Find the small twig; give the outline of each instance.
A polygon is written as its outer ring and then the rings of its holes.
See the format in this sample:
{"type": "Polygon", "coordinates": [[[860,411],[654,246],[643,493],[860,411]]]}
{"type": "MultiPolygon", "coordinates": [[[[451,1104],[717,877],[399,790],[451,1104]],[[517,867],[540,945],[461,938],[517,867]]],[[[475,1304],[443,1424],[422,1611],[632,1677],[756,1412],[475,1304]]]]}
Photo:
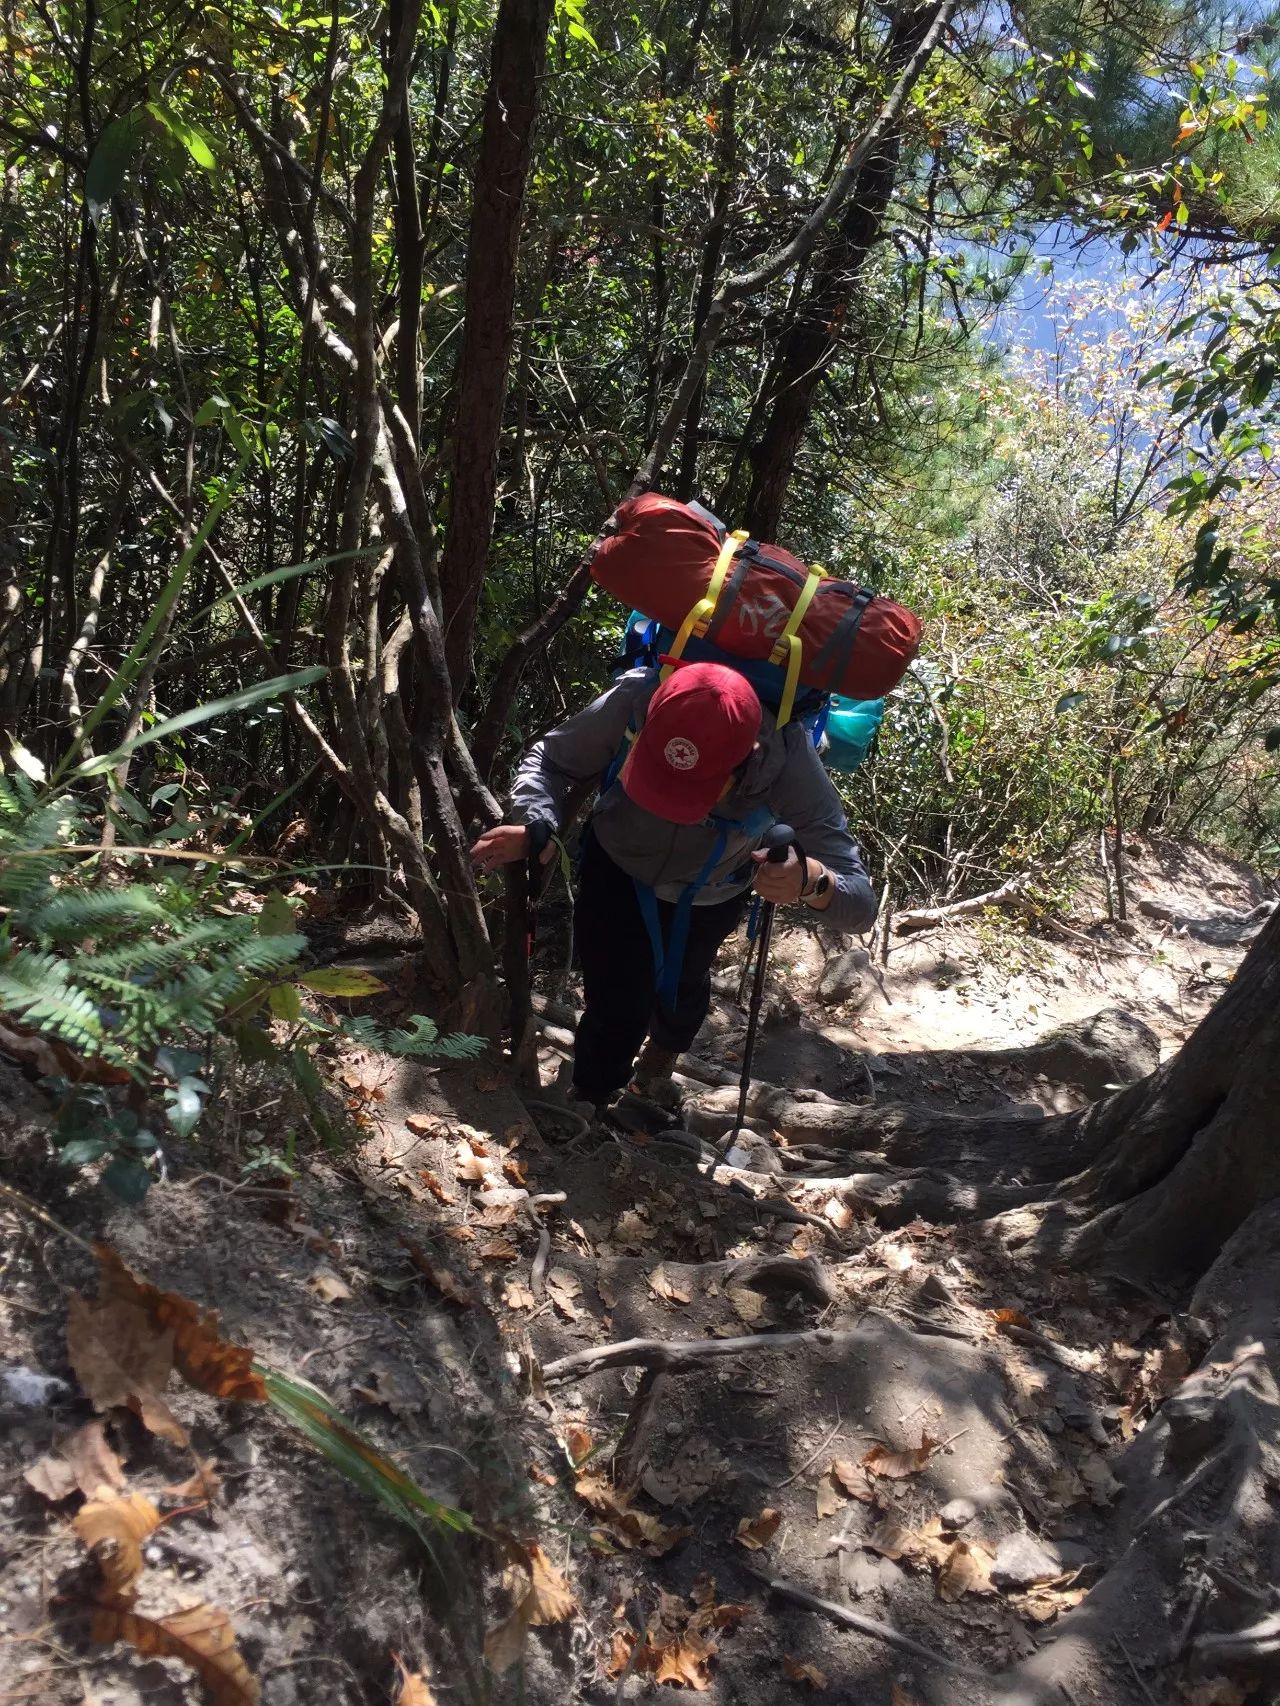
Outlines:
{"type": "Polygon", "coordinates": [[[1117,1633],[1114,1638],[1119,1649],[1140,1690],[1151,1706],[1158,1706],[1157,1701],[1138,1670],[1134,1661],[1121,1637],[1117,1633]]]}
{"type": "Polygon", "coordinates": [[[328,1354],[334,1354],[358,1344],[368,1341],[376,1336],[374,1330],[333,1344],[315,1346],[302,1356],[297,1366],[299,1373],[314,1356],[328,1354]]]}
{"type": "Polygon", "coordinates": [[[26,1213],[36,1218],[64,1237],[91,1254],[96,1254],[93,1244],[76,1234],[60,1222],[37,1203],[7,1184],[0,1182],[0,1194],[26,1213]]]}
{"type": "Polygon", "coordinates": [[[837,1419],[831,1430],[801,1467],[784,1480],[776,1484],[779,1490],[792,1484],[807,1472],[828,1447],[840,1429],[842,1422],[837,1401],[837,1419]]]}
{"type": "Polygon", "coordinates": [[[664,1340],[635,1338],[573,1352],[544,1366],[543,1380],[553,1384],[611,1368],[633,1366],[680,1373],[705,1365],[709,1361],[746,1354],[772,1354],[805,1344],[870,1346],[873,1340],[858,1328],[840,1332],[826,1328],[715,1339],[669,1342],[664,1340]]]}
{"type": "Polygon", "coordinates": [[[531,1266],[530,1277],[530,1289],[535,1297],[541,1301],[543,1294],[551,1243],[551,1236],[549,1228],[530,1206],[530,1218],[537,1224],[539,1241],[537,1250],[531,1266]]]}
{"type": "Polygon", "coordinates": [[[903,1634],[887,1624],[852,1611],[834,1602],[818,1598],[797,1585],[746,1566],[748,1573],[756,1577],[771,1591],[807,1609],[821,1613],[839,1623],[882,1641],[926,1662],[959,1674],[986,1681],[992,1681],[991,1673],[944,1656],[903,1634]]]}

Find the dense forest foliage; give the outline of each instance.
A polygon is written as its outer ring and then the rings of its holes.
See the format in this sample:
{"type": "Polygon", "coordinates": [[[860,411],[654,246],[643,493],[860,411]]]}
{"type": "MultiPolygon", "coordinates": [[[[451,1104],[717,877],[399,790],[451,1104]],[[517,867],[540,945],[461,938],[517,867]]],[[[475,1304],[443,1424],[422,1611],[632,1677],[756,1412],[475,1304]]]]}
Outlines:
{"type": "Polygon", "coordinates": [[[583,555],[618,499],[646,486],[705,499],[727,519],[915,604],[929,625],[920,662],[893,699],[874,765],[850,783],[851,815],[891,896],[956,898],[1033,864],[1051,889],[1073,844],[1110,824],[1199,834],[1271,864],[1276,856],[1274,499],[1266,461],[1277,333],[1269,28],[1156,0],[1118,14],[1105,4],[798,8],[768,0],[586,10],[574,0],[324,6],[5,2],[0,47],[0,394],[0,715],[16,748],[11,834],[59,800],[80,819],[86,875],[116,870],[129,843],[196,859],[203,892],[221,896],[264,854],[413,909],[429,976],[461,1022],[491,1024],[503,907],[478,891],[465,854],[522,743],[604,682],[625,614],[589,585],[583,555]]]}

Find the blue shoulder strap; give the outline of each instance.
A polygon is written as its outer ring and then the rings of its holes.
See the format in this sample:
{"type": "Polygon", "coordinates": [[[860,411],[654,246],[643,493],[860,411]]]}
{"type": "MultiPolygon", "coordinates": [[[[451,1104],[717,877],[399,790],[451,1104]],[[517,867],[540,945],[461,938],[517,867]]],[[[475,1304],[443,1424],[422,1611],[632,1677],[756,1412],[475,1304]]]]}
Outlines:
{"type": "Polygon", "coordinates": [[[697,877],[685,886],[675,906],[669,941],[664,944],[656,893],[651,886],[633,879],[637,899],[650,941],[659,1004],[669,1010],[674,1007],[687,943],[694,897],[705,884],[724,853],[730,826],[722,821],[711,852],[697,877]]]}

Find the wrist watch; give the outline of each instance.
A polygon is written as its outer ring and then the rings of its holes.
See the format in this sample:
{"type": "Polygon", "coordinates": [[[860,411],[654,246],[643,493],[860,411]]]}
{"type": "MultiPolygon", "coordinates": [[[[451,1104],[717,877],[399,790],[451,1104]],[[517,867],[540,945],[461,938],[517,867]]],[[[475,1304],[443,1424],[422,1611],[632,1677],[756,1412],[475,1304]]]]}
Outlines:
{"type": "Polygon", "coordinates": [[[823,866],[819,865],[819,875],[811,881],[807,881],[801,890],[799,898],[804,901],[822,897],[830,887],[832,879],[829,871],[823,866]]]}

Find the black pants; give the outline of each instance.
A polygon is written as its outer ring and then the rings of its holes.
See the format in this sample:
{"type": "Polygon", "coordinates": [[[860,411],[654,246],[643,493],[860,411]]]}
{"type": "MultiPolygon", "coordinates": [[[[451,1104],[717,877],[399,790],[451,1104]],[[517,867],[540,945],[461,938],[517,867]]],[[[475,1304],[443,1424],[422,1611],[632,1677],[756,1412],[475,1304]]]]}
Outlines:
{"type": "MultiPolygon", "coordinates": [[[[632,879],[613,862],[588,830],[584,845],[574,917],[575,940],[584,978],[585,1010],[578,1026],[573,1079],[577,1095],[601,1104],[627,1084],[638,1051],[648,1034],[659,1047],[680,1052],[690,1047],[707,1014],[711,992],[711,973],[719,946],[737,927],[749,899],[744,893],[718,904],[693,906],[674,1007],[668,1009],[658,1005],[652,948],[632,879]]],[[[674,904],[658,901],[664,939],[669,940],[674,904]]]]}

